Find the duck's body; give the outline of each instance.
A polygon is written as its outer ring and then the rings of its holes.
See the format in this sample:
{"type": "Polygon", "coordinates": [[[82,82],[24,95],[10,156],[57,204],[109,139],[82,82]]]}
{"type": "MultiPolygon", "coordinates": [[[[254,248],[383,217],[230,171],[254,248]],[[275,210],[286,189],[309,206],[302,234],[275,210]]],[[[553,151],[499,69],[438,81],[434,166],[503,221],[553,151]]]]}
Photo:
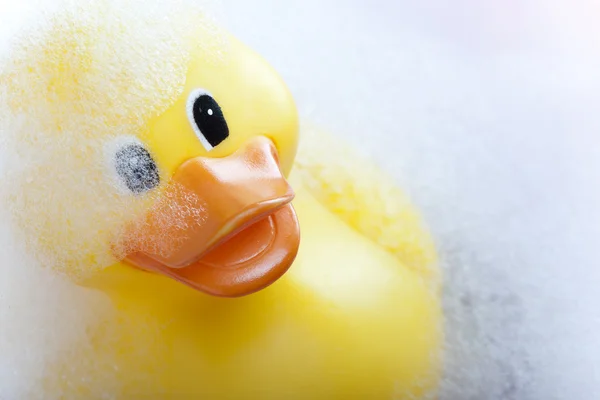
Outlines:
{"type": "MultiPolygon", "coordinates": [[[[99,365],[112,365],[119,370],[111,379],[117,379],[124,399],[160,393],[161,398],[264,399],[340,399],[344,398],[389,399],[419,398],[435,389],[438,375],[441,338],[439,306],[435,289],[419,274],[401,263],[398,258],[348,225],[316,200],[305,188],[295,185],[297,196],[294,203],[302,228],[303,239],[297,259],[287,274],[269,288],[250,296],[237,299],[215,298],[181,286],[176,282],[120,264],[111,267],[90,285],[109,294],[119,311],[117,325],[97,335],[94,358],[104,359],[99,365]]],[[[74,381],[87,372],[75,371],[74,381]]]]}
{"type": "MultiPolygon", "coordinates": [[[[296,161],[298,120],[291,94],[267,63],[235,39],[227,36],[226,52],[213,59],[204,51],[190,50],[189,57],[174,57],[174,65],[186,59],[186,72],[178,79],[156,81],[163,86],[160,101],[139,93],[152,87],[140,78],[133,90],[125,83],[129,70],[111,61],[108,68],[93,59],[111,47],[100,41],[100,52],[85,51],[114,30],[89,29],[66,23],[64,42],[53,30],[39,46],[52,56],[47,59],[35,48],[13,64],[2,81],[11,112],[42,116],[34,137],[16,138],[15,144],[39,163],[23,173],[15,188],[16,220],[33,247],[62,257],[50,267],[87,272],[78,284],[107,295],[115,309],[89,330],[90,341],[73,345],[71,353],[59,355],[47,375],[47,395],[70,398],[114,396],[118,398],[299,399],[363,399],[420,398],[436,391],[442,335],[435,251],[417,213],[394,185],[381,178],[381,173],[345,150],[339,143],[320,134],[305,135],[296,161]],[[112,68],[122,73],[104,83],[92,74],[112,68]],[[111,108],[118,93],[140,104],[111,108]],[[94,89],[117,88],[105,105],[103,97],[95,97],[94,89]],[[23,206],[38,205],[33,215],[23,206]],[[113,265],[98,265],[113,256],[113,265]],[[74,167],[81,176],[70,179],[74,167]],[[29,87],[38,96],[26,97],[29,87]],[[93,183],[92,190],[80,186],[93,183]],[[302,237],[298,250],[299,226],[302,237]]],[[[148,51],[147,60],[164,50],[148,51]]],[[[146,70],[152,75],[163,64],[146,70]]]]}

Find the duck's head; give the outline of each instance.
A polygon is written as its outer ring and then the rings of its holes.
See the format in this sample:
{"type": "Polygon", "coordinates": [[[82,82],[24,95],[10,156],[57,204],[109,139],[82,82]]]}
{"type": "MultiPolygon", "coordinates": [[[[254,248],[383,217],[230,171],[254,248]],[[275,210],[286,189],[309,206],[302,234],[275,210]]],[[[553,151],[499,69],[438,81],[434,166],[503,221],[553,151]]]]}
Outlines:
{"type": "Polygon", "coordinates": [[[4,107],[11,123],[3,128],[14,151],[16,169],[10,199],[16,219],[33,250],[54,267],[65,272],[93,273],[116,262],[168,276],[196,289],[218,296],[241,296],[262,289],[280,278],[292,264],[299,246],[299,227],[291,202],[295,194],[286,180],[296,152],[298,129],[296,108],[287,87],[266,61],[230,35],[217,29],[200,15],[186,10],[185,23],[150,13],[142,26],[131,26],[102,9],[58,18],[29,45],[18,48],[6,64],[2,76],[4,107]]]}
{"type": "Polygon", "coordinates": [[[207,63],[200,52],[192,53],[184,90],[172,106],[149,123],[149,129],[144,139],[122,136],[108,150],[116,180],[126,196],[138,196],[153,190],[162,191],[161,197],[139,221],[134,222],[117,244],[118,254],[124,254],[130,264],[169,276],[195,288],[215,295],[230,296],[244,295],[263,288],[276,280],[289,268],[297,253],[299,242],[299,227],[291,202],[295,194],[283,175],[290,170],[296,148],[297,136],[296,111],[290,94],[275,72],[257,55],[235,39],[230,39],[226,62],[221,65],[207,63]]]}

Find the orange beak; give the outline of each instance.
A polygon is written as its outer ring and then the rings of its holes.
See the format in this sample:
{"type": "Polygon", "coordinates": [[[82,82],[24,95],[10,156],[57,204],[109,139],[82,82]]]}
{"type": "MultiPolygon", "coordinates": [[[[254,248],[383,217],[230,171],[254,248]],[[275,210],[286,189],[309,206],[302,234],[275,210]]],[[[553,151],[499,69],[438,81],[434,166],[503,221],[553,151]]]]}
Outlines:
{"type": "Polygon", "coordinates": [[[295,194],[280,171],[277,152],[272,142],[263,136],[252,140],[238,152],[224,158],[194,158],[182,164],[175,173],[163,196],[142,220],[128,228],[121,244],[126,251],[125,261],[143,269],[165,275],[201,291],[217,296],[232,297],[247,295],[265,288],[280,278],[291,266],[298,251],[300,237],[298,220],[291,204],[295,194]]]}

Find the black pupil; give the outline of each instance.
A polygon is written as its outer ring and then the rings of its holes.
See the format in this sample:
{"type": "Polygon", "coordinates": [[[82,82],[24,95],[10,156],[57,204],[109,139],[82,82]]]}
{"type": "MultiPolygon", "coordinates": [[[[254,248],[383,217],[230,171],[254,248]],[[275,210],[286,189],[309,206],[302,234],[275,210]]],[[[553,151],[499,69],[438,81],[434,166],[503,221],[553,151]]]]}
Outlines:
{"type": "Polygon", "coordinates": [[[117,172],[128,188],[128,189],[137,194],[145,192],[158,186],[160,181],[158,169],[154,161],[148,151],[140,145],[132,144],[120,149],[116,154],[116,168],[117,172]]]}
{"type": "Polygon", "coordinates": [[[229,130],[221,109],[217,102],[210,95],[200,95],[195,101],[193,108],[193,114],[194,120],[200,131],[212,147],[215,147],[225,140],[229,135],[229,130]]]}

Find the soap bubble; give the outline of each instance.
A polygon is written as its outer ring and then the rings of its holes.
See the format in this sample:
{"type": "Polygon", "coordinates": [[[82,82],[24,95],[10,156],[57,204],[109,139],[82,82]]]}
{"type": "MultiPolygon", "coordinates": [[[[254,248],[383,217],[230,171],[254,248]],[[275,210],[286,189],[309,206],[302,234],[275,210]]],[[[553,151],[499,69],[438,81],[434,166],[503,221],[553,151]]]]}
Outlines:
{"type": "Polygon", "coordinates": [[[140,1],[116,2],[115,1],[66,2],[59,10],[46,15],[42,23],[20,32],[5,55],[0,77],[3,146],[7,151],[5,162],[7,172],[3,180],[6,199],[23,239],[46,265],[71,275],[81,275],[113,264],[116,259],[110,244],[125,224],[134,222],[156,199],[154,194],[135,196],[118,189],[121,182],[114,172],[120,168],[114,155],[121,151],[115,144],[130,136],[143,141],[150,119],[169,108],[182,93],[187,71],[186,67],[191,51],[199,51],[218,62],[220,52],[227,49],[220,33],[200,11],[186,6],[187,2],[151,3],[140,1]]]}
{"type": "MultiPolygon", "coordinates": [[[[158,360],[147,360],[144,351],[147,342],[137,340],[137,346],[121,348],[123,341],[115,343],[115,326],[132,325],[131,334],[141,329],[151,333],[155,327],[141,315],[138,322],[123,320],[106,295],[75,285],[95,271],[113,265],[128,249],[116,241],[127,225],[136,226],[144,222],[139,218],[151,205],[160,206],[155,194],[123,193],[121,178],[131,174],[116,163],[115,157],[125,137],[142,142],[148,129],[148,121],[168,108],[182,94],[187,62],[191,51],[202,51],[204,56],[218,63],[227,47],[222,34],[202,11],[183,1],[160,2],[100,0],[95,1],[31,2],[2,4],[2,34],[0,52],[0,250],[3,256],[0,272],[0,398],[46,398],[76,395],[86,398],[112,398],[120,392],[118,353],[129,352],[140,380],[147,383],[149,372],[158,360]]],[[[182,221],[203,221],[195,198],[175,187],[170,189],[183,201],[162,220],[165,229],[181,229],[182,221]]],[[[152,249],[158,245],[150,239],[143,245],[152,249]]]]}

